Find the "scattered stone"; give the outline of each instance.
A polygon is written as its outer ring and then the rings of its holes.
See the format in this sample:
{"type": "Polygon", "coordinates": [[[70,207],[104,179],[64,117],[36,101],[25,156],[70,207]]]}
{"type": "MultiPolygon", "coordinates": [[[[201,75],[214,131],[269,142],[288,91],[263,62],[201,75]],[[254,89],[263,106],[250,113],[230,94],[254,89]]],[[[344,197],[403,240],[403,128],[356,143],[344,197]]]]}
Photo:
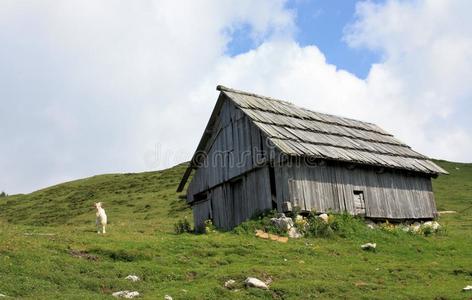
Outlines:
{"type": "Polygon", "coordinates": [[[301,238],[303,236],[296,227],[291,227],[288,231],[288,236],[291,238],[301,238]]]}
{"type": "Polygon", "coordinates": [[[401,230],[405,232],[409,232],[410,231],[410,227],[408,226],[401,226],[401,230]]]}
{"type": "Polygon", "coordinates": [[[366,219],[365,222],[367,227],[371,229],[375,229],[379,226],[376,223],[369,219],[366,219]]]}
{"type": "Polygon", "coordinates": [[[321,219],[326,223],[328,223],[329,218],[328,214],[324,213],[322,214],[321,214],[317,217],[321,219]]]}
{"type": "Polygon", "coordinates": [[[173,300],[173,298],[169,295],[165,295],[164,299],[167,300],[173,300]]]}
{"type": "Polygon", "coordinates": [[[461,290],[466,291],[472,291],[472,285],[469,285],[465,287],[461,290]]]}
{"type": "Polygon", "coordinates": [[[424,227],[430,227],[435,231],[436,231],[440,228],[440,224],[436,221],[428,221],[423,224],[424,227]]]}
{"type": "MultiPolygon", "coordinates": [[[[285,216],[285,214],[281,213],[275,218],[271,218],[271,221],[274,226],[283,231],[288,233],[289,237],[294,238],[299,238],[303,236],[298,229],[294,226],[294,221],[290,218],[285,216]]],[[[296,222],[302,226],[306,223],[306,221],[302,216],[297,216],[296,218],[296,222]]]]}
{"type": "Polygon", "coordinates": [[[368,251],[377,249],[376,248],[376,243],[368,243],[361,245],[361,247],[362,249],[368,251]]]}
{"type": "Polygon", "coordinates": [[[284,262],[287,262],[288,261],[285,257],[284,260],[284,262]]]}
{"type": "Polygon", "coordinates": [[[6,295],[2,294],[0,294],[0,297],[8,297],[6,295]]]}
{"type": "Polygon", "coordinates": [[[236,284],[236,281],[232,279],[229,280],[224,283],[224,287],[228,289],[234,289],[236,284]]]}
{"type": "Polygon", "coordinates": [[[432,221],[426,221],[428,222],[424,222],[423,225],[425,227],[432,227],[432,221]]]}
{"type": "Polygon", "coordinates": [[[418,222],[416,222],[411,225],[410,226],[410,230],[415,233],[418,233],[419,232],[421,228],[421,224],[418,222]]]}
{"type": "Polygon", "coordinates": [[[401,223],[386,223],[380,226],[372,220],[366,219],[365,222],[367,227],[371,229],[375,229],[380,227],[387,231],[394,231],[395,229],[399,229],[405,232],[410,232],[416,234],[423,234],[425,229],[430,229],[434,232],[437,232],[442,226],[436,221],[431,221],[421,222],[417,221],[412,224],[412,221],[408,221],[401,223]]]}
{"type": "Polygon", "coordinates": [[[287,217],[282,213],[276,218],[271,218],[271,221],[273,225],[277,226],[280,230],[287,231],[294,226],[293,221],[291,218],[287,217]]]}
{"type": "Polygon", "coordinates": [[[134,275],[129,275],[126,277],[124,278],[133,282],[136,282],[140,280],[140,278],[138,276],[134,275]]]}
{"type": "Polygon", "coordinates": [[[113,296],[117,298],[122,298],[131,299],[137,297],[139,297],[140,293],[136,291],[132,291],[132,292],[125,290],[127,291],[121,291],[113,293],[112,296],[113,296]]]}
{"type": "Polygon", "coordinates": [[[411,224],[405,223],[404,223],[396,225],[391,225],[394,226],[400,229],[405,232],[410,232],[415,234],[419,234],[423,233],[423,230],[428,228],[432,230],[433,232],[437,232],[441,227],[441,225],[436,221],[429,221],[422,223],[417,221],[411,224]]]}
{"type": "Polygon", "coordinates": [[[251,287],[263,289],[268,289],[268,286],[262,281],[256,278],[252,277],[248,277],[244,282],[247,287],[251,287]]]}

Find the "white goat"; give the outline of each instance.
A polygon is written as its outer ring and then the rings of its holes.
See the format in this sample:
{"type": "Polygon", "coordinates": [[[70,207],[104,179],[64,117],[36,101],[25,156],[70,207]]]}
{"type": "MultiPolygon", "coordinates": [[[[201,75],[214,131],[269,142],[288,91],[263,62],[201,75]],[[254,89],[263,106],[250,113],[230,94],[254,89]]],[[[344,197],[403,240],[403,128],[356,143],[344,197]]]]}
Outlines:
{"type": "Polygon", "coordinates": [[[97,233],[100,234],[100,228],[99,226],[101,225],[102,233],[105,234],[106,232],[107,216],[104,209],[102,207],[102,202],[98,202],[94,204],[94,206],[97,210],[96,215],[96,219],[97,233]]]}

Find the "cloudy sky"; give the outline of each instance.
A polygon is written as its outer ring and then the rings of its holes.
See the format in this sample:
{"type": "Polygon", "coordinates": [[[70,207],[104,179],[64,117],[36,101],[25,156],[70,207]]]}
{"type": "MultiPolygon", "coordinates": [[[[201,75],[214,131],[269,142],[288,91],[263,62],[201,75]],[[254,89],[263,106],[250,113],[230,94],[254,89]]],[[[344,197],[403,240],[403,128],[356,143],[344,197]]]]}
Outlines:
{"type": "Polygon", "coordinates": [[[10,193],[25,193],[60,182],[102,173],[143,171],[161,169],[190,159],[217,98],[216,85],[220,84],[284,99],[313,110],[355,118],[376,123],[419,151],[432,157],[465,162],[472,162],[472,17],[472,2],[467,0],[390,1],[266,0],[133,1],[65,0],[1,0],[0,9],[0,189],[10,193]]]}

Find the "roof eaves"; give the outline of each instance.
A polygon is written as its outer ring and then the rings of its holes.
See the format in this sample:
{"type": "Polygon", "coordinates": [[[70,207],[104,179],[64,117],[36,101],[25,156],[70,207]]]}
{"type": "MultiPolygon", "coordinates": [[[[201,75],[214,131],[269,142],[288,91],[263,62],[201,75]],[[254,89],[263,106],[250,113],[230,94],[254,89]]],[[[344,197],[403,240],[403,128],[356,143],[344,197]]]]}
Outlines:
{"type": "Polygon", "coordinates": [[[222,106],[225,99],[226,98],[222,96],[222,92],[220,94],[205,129],[203,134],[197,147],[190,161],[189,165],[184,174],[181,180],[177,189],[177,192],[181,192],[183,189],[187,181],[190,176],[193,169],[196,168],[196,160],[200,152],[206,148],[208,141],[210,141],[213,132],[213,128],[216,123],[217,116],[222,106]]]}

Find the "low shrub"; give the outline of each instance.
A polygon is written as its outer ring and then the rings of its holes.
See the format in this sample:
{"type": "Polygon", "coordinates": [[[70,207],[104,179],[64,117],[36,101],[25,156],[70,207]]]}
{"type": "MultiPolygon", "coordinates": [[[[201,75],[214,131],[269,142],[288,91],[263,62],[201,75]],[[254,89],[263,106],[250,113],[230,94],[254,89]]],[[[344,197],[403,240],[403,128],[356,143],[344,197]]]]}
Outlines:
{"type": "Polygon", "coordinates": [[[328,222],[326,222],[322,219],[316,216],[309,216],[307,229],[305,234],[306,236],[319,237],[330,237],[334,236],[335,231],[339,230],[338,229],[338,224],[335,220],[335,218],[331,215],[332,216],[328,218],[328,222]]]}
{"type": "Polygon", "coordinates": [[[179,220],[178,222],[174,224],[174,232],[177,234],[188,233],[192,233],[193,231],[193,230],[187,218],[182,219],[184,220],[179,220]]]}
{"type": "Polygon", "coordinates": [[[352,236],[357,232],[366,230],[365,225],[361,219],[355,217],[348,214],[330,214],[327,222],[317,216],[315,212],[310,212],[306,218],[307,224],[299,227],[296,225],[302,222],[295,222],[295,224],[298,228],[305,236],[310,237],[319,237],[328,238],[336,236],[345,237],[352,236]]]}
{"type": "Polygon", "coordinates": [[[208,233],[213,233],[217,231],[215,226],[212,221],[213,220],[207,220],[204,222],[205,226],[205,233],[210,234],[208,233]]]}
{"type": "Polygon", "coordinates": [[[429,236],[435,233],[437,231],[435,230],[430,226],[421,226],[421,230],[420,230],[423,235],[425,236],[429,236]]]}

